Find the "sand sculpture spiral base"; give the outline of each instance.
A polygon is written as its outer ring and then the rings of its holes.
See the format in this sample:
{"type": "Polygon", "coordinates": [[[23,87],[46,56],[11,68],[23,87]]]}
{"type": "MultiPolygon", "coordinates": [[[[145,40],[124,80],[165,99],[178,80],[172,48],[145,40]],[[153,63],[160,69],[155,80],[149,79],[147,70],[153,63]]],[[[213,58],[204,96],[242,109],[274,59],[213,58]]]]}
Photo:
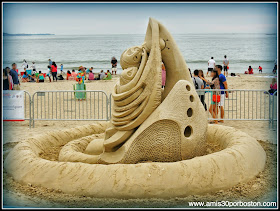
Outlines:
{"type": "Polygon", "coordinates": [[[195,194],[203,194],[229,188],[241,182],[247,181],[255,177],[258,173],[264,169],[266,159],[266,155],[263,149],[255,139],[244,133],[230,127],[215,125],[209,125],[207,135],[207,144],[216,145],[220,147],[220,151],[191,159],[175,162],[152,162],[133,164],[113,164],[109,165],[95,164],[90,164],[78,162],[63,162],[46,160],[41,157],[41,155],[53,149],[53,147],[61,147],[75,140],[79,144],[75,145],[77,151],[83,152],[87,144],[93,138],[95,138],[105,131],[107,124],[93,124],[63,131],[53,132],[35,137],[19,143],[9,154],[4,162],[4,166],[8,173],[17,181],[60,190],[66,193],[73,194],[97,197],[120,198],[149,198],[153,197],[160,198],[182,197],[195,194]]]}
{"type": "Polygon", "coordinates": [[[251,179],[264,169],[266,158],[265,152],[255,139],[233,128],[214,125],[207,125],[207,117],[194,86],[186,63],[171,35],[162,24],[150,18],[144,44],[124,50],[120,61],[123,71],[113,91],[112,116],[110,124],[95,124],[57,132],[52,132],[29,139],[20,143],[10,152],[5,161],[4,166],[7,171],[17,181],[59,190],[71,194],[97,197],[120,198],[159,198],[182,197],[195,194],[202,194],[224,189],[230,188],[240,182],[244,182],[251,179]],[[161,69],[163,62],[166,67],[166,86],[162,89],[161,69]],[[48,160],[44,155],[54,149],[59,149],[55,158],[48,160]],[[206,154],[207,146],[216,146],[220,149],[215,153],[206,154]]]}

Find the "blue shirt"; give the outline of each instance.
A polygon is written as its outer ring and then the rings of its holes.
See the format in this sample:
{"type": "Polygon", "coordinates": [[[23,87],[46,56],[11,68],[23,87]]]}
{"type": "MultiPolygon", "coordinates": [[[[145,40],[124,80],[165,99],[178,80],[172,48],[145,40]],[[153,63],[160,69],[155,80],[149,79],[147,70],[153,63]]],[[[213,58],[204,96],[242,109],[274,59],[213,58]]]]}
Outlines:
{"type": "Polygon", "coordinates": [[[61,70],[63,70],[63,65],[61,65],[61,70]]]}
{"type": "Polygon", "coordinates": [[[19,84],[18,73],[13,69],[10,70],[10,75],[11,75],[13,80],[13,84],[19,84]]]}
{"type": "MultiPolygon", "coordinates": [[[[223,83],[226,81],[226,77],[222,74],[220,74],[219,77],[220,85],[220,89],[225,89],[225,87],[223,83]]],[[[221,94],[224,94],[224,91],[221,91],[221,94]]]]}

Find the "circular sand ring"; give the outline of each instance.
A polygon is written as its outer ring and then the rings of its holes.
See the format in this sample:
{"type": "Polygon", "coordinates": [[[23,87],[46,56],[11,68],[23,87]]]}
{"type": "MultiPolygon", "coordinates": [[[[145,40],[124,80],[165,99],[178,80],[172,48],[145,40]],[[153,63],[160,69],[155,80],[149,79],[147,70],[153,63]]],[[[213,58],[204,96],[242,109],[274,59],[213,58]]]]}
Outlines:
{"type": "Polygon", "coordinates": [[[221,151],[187,160],[175,162],[163,163],[156,162],[132,164],[115,164],[109,165],[95,164],[91,164],[79,162],[64,162],[52,161],[44,159],[39,156],[42,152],[47,151],[51,147],[64,145],[71,141],[85,137],[92,138],[93,134],[103,133],[106,128],[107,124],[94,124],[56,132],[53,132],[23,141],[16,145],[14,149],[10,152],[5,161],[4,166],[8,173],[17,181],[31,184],[48,188],[58,189],[66,193],[87,196],[113,198],[160,198],[183,197],[190,195],[214,192],[223,189],[227,189],[241,182],[245,182],[255,177],[258,173],[264,169],[266,159],[266,155],[263,149],[256,140],[245,133],[238,131],[234,128],[216,125],[209,125],[207,135],[207,142],[210,144],[218,144],[222,149],[221,151]]]}

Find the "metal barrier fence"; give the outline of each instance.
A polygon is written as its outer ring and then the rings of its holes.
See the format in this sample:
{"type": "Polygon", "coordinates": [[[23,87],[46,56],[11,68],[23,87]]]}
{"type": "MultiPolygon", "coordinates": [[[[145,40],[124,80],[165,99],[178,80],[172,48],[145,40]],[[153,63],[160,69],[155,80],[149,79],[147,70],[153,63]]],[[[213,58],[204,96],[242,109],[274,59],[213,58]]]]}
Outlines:
{"type": "Polygon", "coordinates": [[[32,101],[30,93],[26,91],[24,91],[24,118],[25,120],[29,120],[29,128],[31,128],[32,120],[32,116],[30,115],[32,115],[31,111],[32,105],[32,101]]]}
{"type": "Polygon", "coordinates": [[[72,90],[74,91],[49,91],[35,92],[32,97],[32,108],[33,128],[35,125],[35,120],[73,120],[81,120],[85,121],[89,120],[108,121],[109,119],[109,111],[108,113],[109,102],[107,94],[102,91],[72,90]],[[77,97],[78,93],[84,94],[85,98],[83,99],[77,97]]]}
{"type": "MultiPolygon", "coordinates": [[[[32,96],[27,92],[25,90],[25,120],[29,120],[29,126],[35,126],[35,120],[46,120],[50,121],[55,120],[66,120],[64,121],[74,120],[109,121],[111,117],[112,95],[107,96],[107,94],[103,91],[90,91],[84,90],[80,91],[76,90],[70,91],[43,91],[35,92],[32,96]],[[83,93],[86,95],[85,99],[77,99],[76,94],[78,93],[83,93]]],[[[277,91],[272,95],[265,90],[247,90],[235,89],[233,90],[228,90],[228,98],[225,98],[224,105],[224,116],[223,120],[255,120],[269,121],[270,127],[274,127],[278,117],[277,112],[278,105],[277,96],[277,91]]],[[[211,104],[213,91],[217,91],[217,93],[226,90],[205,90],[205,97],[204,101],[207,107],[208,120],[222,120],[220,117],[221,111],[218,103],[213,103],[211,104]],[[219,117],[214,119],[209,111],[210,105],[211,109],[216,106],[219,117]]]]}
{"type": "MultiPolygon", "coordinates": [[[[206,105],[207,109],[208,120],[238,120],[269,121],[271,127],[273,127],[274,122],[277,121],[277,91],[272,95],[265,90],[252,90],[234,89],[228,90],[228,98],[225,97],[223,108],[224,110],[224,116],[225,117],[221,118],[221,108],[218,102],[213,103],[212,98],[212,94],[215,90],[217,94],[226,90],[216,89],[205,89],[204,101],[206,105]],[[214,119],[209,111],[210,107],[216,109],[216,118],[214,119]]],[[[110,101],[112,100],[111,95],[109,97],[110,101]]],[[[110,105],[111,108],[111,102],[110,105]]]]}
{"type": "MultiPolygon", "coordinates": [[[[223,120],[265,120],[270,121],[272,116],[270,116],[271,114],[272,103],[271,98],[274,98],[265,90],[249,90],[233,89],[228,91],[228,98],[224,97],[224,103],[223,107],[224,111],[224,116],[223,120]]],[[[206,90],[205,88],[205,102],[207,106],[208,110],[211,105],[211,111],[214,106],[214,111],[217,107],[218,114],[215,120],[222,120],[221,115],[221,110],[220,103],[214,102],[212,100],[212,93],[215,91],[218,93],[225,92],[225,90],[206,90]]],[[[208,112],[208,119],[214,120],[210,112],[208,112]]],[[[222,97],[221,100],[222,102],[222,97]]]]}
{"type": "Polygon", "coordinates": [[[277,111],[278,113],[277,107],[278,103],[277,98],[277,91],[272,94],[274,95],[270,95],[270,103],[271,107],[270,114],[271,114],[269,124],[270,122],[270,127],[274,128],[272,127],[274,127],[274,123],[275,121],[277,122],[278,115],[277,111]]]}

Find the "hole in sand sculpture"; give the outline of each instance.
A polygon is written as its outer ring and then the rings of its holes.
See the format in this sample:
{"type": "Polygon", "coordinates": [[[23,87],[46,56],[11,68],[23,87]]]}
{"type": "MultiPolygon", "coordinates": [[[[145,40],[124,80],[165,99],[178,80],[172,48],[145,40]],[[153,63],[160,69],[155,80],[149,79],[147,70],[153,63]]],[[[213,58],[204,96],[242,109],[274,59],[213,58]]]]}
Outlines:
{"type": "Polygon", "coordinates": [[[188,125],[185,129],[184,133],[185,137],[190,137],[192,133],[192,128],[189,126],[188,125]]]}
{"type": "Polygon", "coordinates": [[[186,85],[186,88],[189,92],[190,90],[190,86],[188,85],[186,85]]]}
{"type": "Polygon", "coordinates": [[[194,100],[194,99],[193,95],[190,95],[190,101],[193,102],[194,100]]]}
{"type": "Polygon", "coordinates": [[[190,107],[187,111],[188,118],[189,117],[191,117],[193,113],[192,107],[191,109],[190,107]]]}

